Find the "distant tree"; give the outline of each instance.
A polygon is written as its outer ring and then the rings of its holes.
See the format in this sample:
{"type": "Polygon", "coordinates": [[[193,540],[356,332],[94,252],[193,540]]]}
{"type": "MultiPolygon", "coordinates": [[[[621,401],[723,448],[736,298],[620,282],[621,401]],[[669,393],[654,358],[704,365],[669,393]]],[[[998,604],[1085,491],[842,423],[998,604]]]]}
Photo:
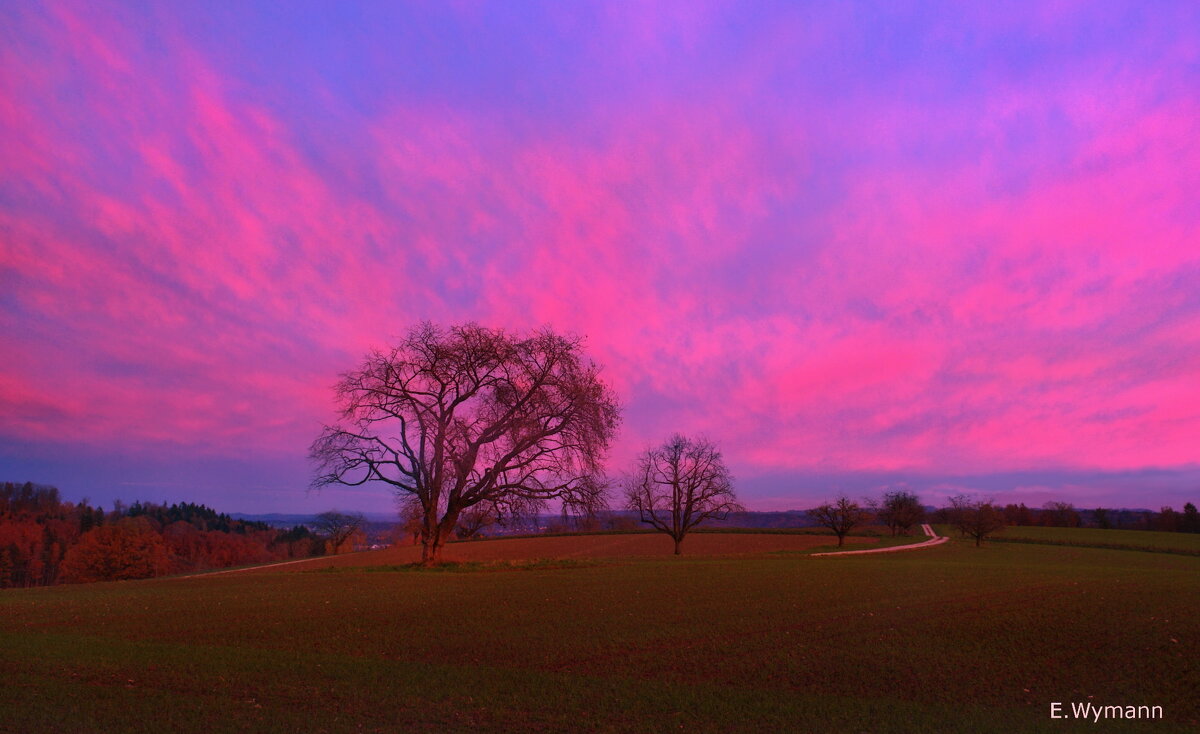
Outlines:
{"type": "Polygon", "coordinates": [[[0,588],[5,588],[15,585],[13,574],[17,562],[18,554],[12,546],[0,546],[0,588]]]}
{"type": "Polygon", "coordinates": [[[1035,524],[1032,511],[1023,503],[1018,504],[1006,504],[1003,511],[1006,524],[1017,526],[1031,526],[1035,524]]]}
{"type": "Polygon", "coordinates": [[[568,513],[563,516],[578,530],[586,532],[592,532],[600,530],[602,526],[602,521],[598,513],[592,512],[585,512],[583,513],[568,513]]]}
{"type": "Polygon", "coordinates": [[[169,566],[168,549],[162,537],[143,519],[128,519],[92,529],[67,551],[61,567],[64,580],[72,582],[86,582],[148,578],[166,573],[169,566]]]}
{"type": "Polygon", "coordinates": [[[324,551],[324,542],[304,525],[297,525],[286,531],[278,533],[273,542],[274,545],[286,548],[287,557],[304,557],[322,555],[324,551]]]}
{"type": "Polygon", "coordinates": [[[1200,532],[1200,518],[1196,507],[1193,503],[1189,502],[1184,505],[1182,516],[1179,525],[1180,532],[1189,532],[1193,533],[1200,532]]]}
{"type": "Polygon", "coordinates": [[[639,526],[639,519],[625,514],[611,514],[604,520],[604,528],[612,531],[627,532],[637,530],[639,526]]]}
{"type": "Polygon", "coordinates": [[[1096,526],[1101,529],[1112,529],[1112,523],[1109,516],[1109,512],[1106,508],[1098,507],[1093,511],[1093,519],[1096,526]]]}
{"type": "Polygon", "coordinates": [[[398,498],[400,524],[399,529],[399,535],[411,540],[411,544],[415,546],[421,543],[421,539],[424,528],[424,511],[419,500],[413,496],[398,498]]]}
{"type": "Polygon", "coordinates": [[[327,539],[331,552],[335,554],[341,552],[343,546],[355,536],[363,526],[365,521],[362,515],[357,513],[349,514],[332,510],[317,515],[314,522],[314,528],[318,534],[327,539]]]}
{"type": "Polygon", "coordinates": [[[0,515],[25,515],[34,516],[60,513],[65,510],[58,488],[53,486],[37,484],[28,481],[19,485],[12,482],[6,482],[0,486],[0,515]]]}
{"type": "Polygon", "coordinates": [[[952,521],[958,528],[963,535],[973,538],[978,548],[985,537],[1005,527],[1004,513],[991,502],[973,499],[963,494],[950,498],[951,508],[950,514],[952,521]]]}
{"type": "Polygon", "coordinates": [[[737,500],[730,475],[717,448],[706,439],[693,439],[677,434],[660,446],[646,450],[637,460],[635,468],[625,479],[624,484],[627,508],[637,512],[641,522],[673,538],[675,555],[681,554],[682,543],[688,531],[707,520],[724,518],[730,513],[744,510],[737,500]]]}
{"type": "Polygon", "coordinates": [[[899,532],[907,534],[912,527],[924,521],[925,511],[917,495],[909,491],[901,489],[885,492],[876,513],[878,519],[886,525],[894,536],[899,532]]]}
{"type": "MultiPolygon", "coordinates": [[[[547,503],[544,499],[512,497],[506,504],[503,511],[496,512],[496,525],[509,531],[540,532],[540,518],[547,508],[547,503]]],[[[588,491],[593,491],[590,487],[588,491]]]]}
{"type": "Polygon", "coordinates": [[[1052,501],[1044,504],[1042,513],[1044,524],[1055,527],[1077,527],[1081,524],[1079,514],[1071,503],[1058,501],[1052,501]]]}
{"type": "Polygon", "coordinates": [[[190,571],[204,568],[207,561],[206,553],[207,547],[203,533],[190,523],[180,520],[168,525],[162,529],[161,534],[170,554],[171,564],[171,571],[176,572],[190,571]]]}
{"type": "Polygon", "coordinates": [[[461,513],[456,528],[456,536],[461,539],[472,539],[480,537],[486,529],[496,524],[497,516],[494,509],[486,506],[476,505],[461,513]]]}
{"type": "Polygon", "coordinates": [[[1161,531],[1174,532],[1178,531],[1179,525],[1180,514],[1172,508],[1168,506],[1163,506],[1155,519],[1155,528],[1161,531]]]}
{"type": "Polygon", "coordinates": [[[844,545],[844,539],[854,527],[867,523],[871,518],[870,512],[865,508],[844,496],[840,496],[834,503],[825,503],[808,511],[809,516],[820,526],[828,528],[834,532],[837,537],[839,547],[844,545]]]}
{"type": "Polygon", "coordinates": [[[401,496],[412,495],[421,503],[424,521],[422,564],[433,565],[463,512],[482,503],[506,512],[511,503],[527,500],[553,500],[572,506],[603,506],[603,484],[595,480],[620,417],[613,391],[600,378],[598,368],[584,357],[581,340],[544,330],[523,337],[473,324],[445,329],[426,323],[412,330],[398,347],[369,354],[358,370],[344,374],[336,389],[343,423],[327,427],[309,451],[319,468],[314,487],[382,481],[401,496]]]}

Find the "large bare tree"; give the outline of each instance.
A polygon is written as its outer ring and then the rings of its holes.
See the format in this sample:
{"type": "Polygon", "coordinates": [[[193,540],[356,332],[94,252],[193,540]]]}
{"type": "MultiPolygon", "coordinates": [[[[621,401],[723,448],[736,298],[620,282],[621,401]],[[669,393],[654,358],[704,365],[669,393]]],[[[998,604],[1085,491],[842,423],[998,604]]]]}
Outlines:
{"type": "Polygon", "coordinates": [[[674,554],[681,555],[681,545],[688,531],[708,519],[725,519],[730,513],[744,511],[737,501],[730,475],[717,448],[706,439],[692,439],[677,434],[658,447],[649,449],[639,457],[635,470],[625,480],[627,507],[639,513],[641,522],[669,535],[674,541],[674,554]]]}
{"type": "Polygon", "coordinates": [[[314,488],[336,484],[359,485],[372,481],[384,482],[400,495],[413,495],[423,511],[422,564],[436,563],[462,512],[483,502],[502,514],[535,501],[557,500],[569,507],[593,508],[604,505],[604,484],[599,478],[603,457],[616,431],[620,414],[612,389],[600,378],[598,368],[583,356],[581,339],[543,330],[524,336],[472,324],[444,328],[423,322],[393,349],[371,352],[358,369],[343,375],[335,390],[341,410],[341,423],[326,427],[309,452],[319,467],[314,488]]]}

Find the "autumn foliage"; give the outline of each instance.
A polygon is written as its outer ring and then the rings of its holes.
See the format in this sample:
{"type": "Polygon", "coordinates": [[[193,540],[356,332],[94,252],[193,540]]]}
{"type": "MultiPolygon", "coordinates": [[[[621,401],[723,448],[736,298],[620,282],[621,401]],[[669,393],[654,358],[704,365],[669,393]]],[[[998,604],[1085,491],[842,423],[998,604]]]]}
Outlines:
{"type": "Polygon", "coordinates": [[[60,566],[61,579],[67,582],[88,582],[148,578],[168,573],[171,563],[169,550],[161,535],[157,533],[145,518],[124,518],[115,524],[95,528],[87,532],[67,552],[60,566]]]}
{"type": "Polygon", "coordinates": [[[50,585],[54,583],[133,579],[321,554],[324,542],[303,526],[285,532],[260,523],[237,520],[202,505],[180,503],[168,506],[149,503],[119,504],[110,512],[82,503],[63,502],[56,488],[30,483],[9,483],[0,484],[0,588],[50,585]]]}

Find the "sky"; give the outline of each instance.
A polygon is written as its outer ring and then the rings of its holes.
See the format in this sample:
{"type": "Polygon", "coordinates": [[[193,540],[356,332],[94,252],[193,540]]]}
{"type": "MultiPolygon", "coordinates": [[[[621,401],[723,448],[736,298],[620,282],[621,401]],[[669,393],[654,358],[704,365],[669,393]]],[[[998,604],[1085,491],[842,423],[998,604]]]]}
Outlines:
{"type": "Polygon", "coordinates": [[[844,493],[856,498],[905,485],[933,505],[960,491],[1004,501],[1159,508],[1200,501],[1200,4],[1161,2],[904,3],[702,3],[568,2],[0,2],[0,479],[56,484],[69,499],[203,502],[226,512],[390,511],[392,495],[376,486],[309,492],[308,445],[335,416],[332,385],[371,348],[391,345],[418,321],[485,324],[520,332],[543,326],[579,335],[623,404],[623,424],[608,461],[614,476],[671,433],[704,434],[720,446],[745,505],[760,510],[803,508],[844,493]]]}

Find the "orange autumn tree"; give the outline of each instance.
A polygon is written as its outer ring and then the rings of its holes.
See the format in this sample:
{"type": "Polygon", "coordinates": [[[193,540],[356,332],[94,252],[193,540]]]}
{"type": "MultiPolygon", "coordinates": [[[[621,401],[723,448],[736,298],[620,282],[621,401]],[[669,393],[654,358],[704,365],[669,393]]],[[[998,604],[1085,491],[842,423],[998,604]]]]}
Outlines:
{"type": "Polygon", "coordinates": [[[167,546],[162,537],[144,517],[124,519],[115,524],[94,528],[83,535],[78,543],[69,549],[62,563],[61,570],[63,580],[70,582],[86,582],[148,578],[166,573],[169,567],[169,555],[167,546]]]}

